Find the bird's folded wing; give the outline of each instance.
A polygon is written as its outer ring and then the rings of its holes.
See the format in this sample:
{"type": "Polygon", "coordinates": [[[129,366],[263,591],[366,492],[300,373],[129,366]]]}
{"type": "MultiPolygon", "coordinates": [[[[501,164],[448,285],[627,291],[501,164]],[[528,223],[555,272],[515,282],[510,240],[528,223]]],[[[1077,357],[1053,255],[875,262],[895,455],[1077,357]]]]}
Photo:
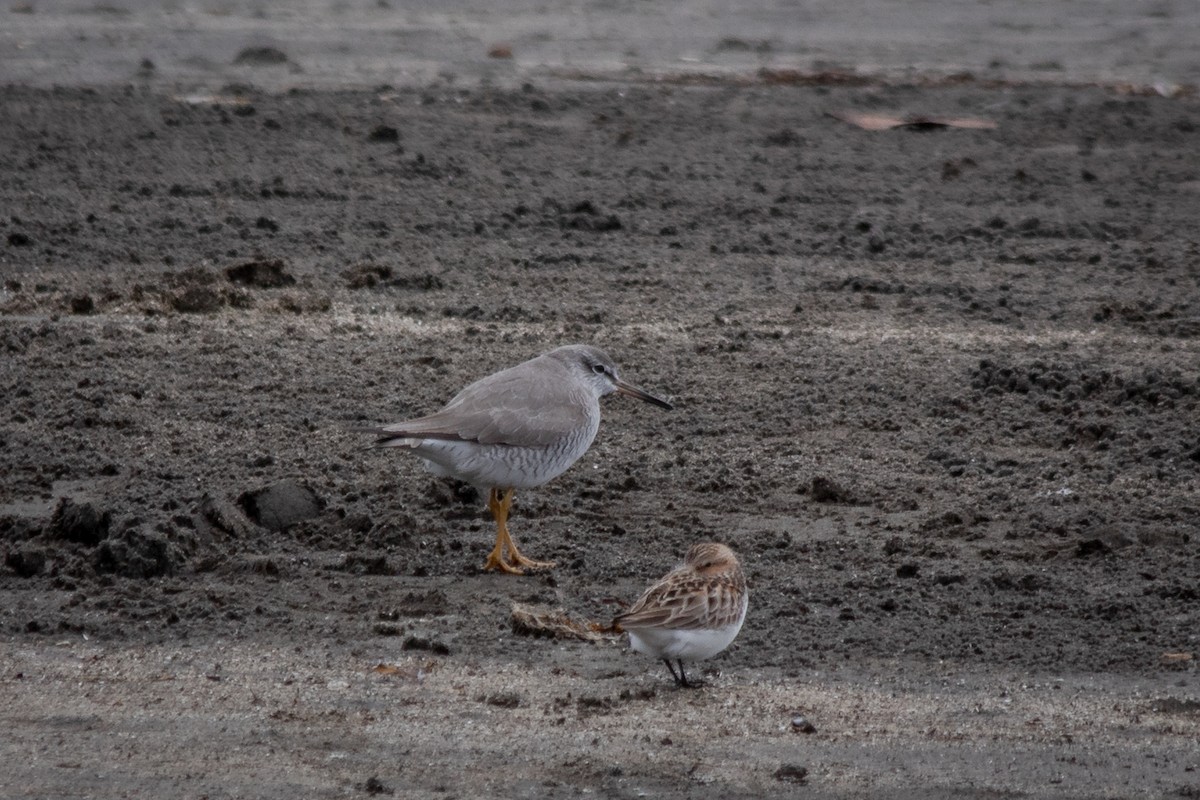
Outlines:
{"type": "Polygon", "coordinates": [[[536,394],[530,393],[527,382],[520,376],[499,373],[465,388],[443,410],[427,416],[380,427],[376,432],[384,438],[436,438],[525,447],[551,447],[588,425],[586,399],[572,394],[567,385],[558,381],[543,382],[536,394]]]}
{"type": "Polygon", "coordinates": [[[714,617],[726,606],[732,607],[734,599],[724,586],[713,586],[695,580],[675,581],[669,575],[659,583],[652,587],[626,612],[616,617],[614,622],[625,628],[654,627],[677,630],[697,629],[710,626],[714,617]]]}

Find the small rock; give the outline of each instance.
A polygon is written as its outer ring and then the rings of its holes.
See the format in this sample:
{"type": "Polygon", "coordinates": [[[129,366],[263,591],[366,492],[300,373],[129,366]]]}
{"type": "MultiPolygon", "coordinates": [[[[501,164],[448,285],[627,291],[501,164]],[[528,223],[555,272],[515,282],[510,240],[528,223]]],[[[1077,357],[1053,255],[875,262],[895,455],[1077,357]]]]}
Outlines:
{"type": "Polygon", "coordinates": [[[171,299],[171,305],[177,311],[184,313],[211,313],[216,311],[224,305],[225,301],[221,294],[209,286],[192,286],[185,289],[171,299]]]}
{"type": "Polygon", "coordinates": [[[401,649],[406,651],[409,650],[421,650],[430,652],[437,655],[448,656],[451,652],[449,647],[442,642],[434,639],[417,636],[410,636],[404,642],[401,649]]]}
{"type": "Polygon", "coordinates": [[[279,49],[267,46],[247,47],[239,52],[233,63],[254,66],[274,65],[283,64],[288,61],[287,55],[279,49]]]}
{"type": "MultiPolygon", "coordinates": [[[[281,260],[274,260],[254,261],[227,268],[225,272],[227,279],[232,283],[259,288],[276,288],[296,284],[295,278],[286,271],[281,260]]],[[[267,219],[267,226],[275,223],[267,219]]]]}
{"type": "Polygon", "coordinates": [[[791,721],[791,727],[794,732],[808,734],[814,733],[816,730],[815,726],[803,715],[795,715],[791,721]]]}
{"type": "Polygon", "coordinates": [[[778,781],[790,783],[804,783],[806,779],[808,771],[805,767],[793,764],[782,764],[774,773],[774,778],[778,781]]]}
{"type": "Polygon", "coordinates": [[[608,232],[622,229],[622,222],[614,213],[606,216],[583,214],[564,215],[559,222],[561,228],[590,232],[608,232]]]}
{"type": "Polygon", "coordinates": [[[41,550],[26,548],[5,553],[4,563],[21,577],[26,578],[33,577],[41,573],[45,565],[46,556],[41,550]]]}
{"type": "Polygon", "coordinates": [[[810,490],[811,497],[815,502],[826,503],[854,503],[853,497],[849,491],[829,478],[821,476],[817,476],[812,479],[810,490]]]}
{"type": "Polygon", "coordinates": [[[367,264],[360,264],[345,270],[343,274],[346,279],[346,286],[351,289],[370,288],[393,277],[392,268],[383,265],[367,264]]]}
{"type": "Polygon", "coordinates": [[[367,138],[371,142],[393,143],[400,141],[400,133],[396,127],[381,124],[372,129],[367,138]]]}
{"type": "Polygon", "coordinates": [[[520,706],[521,702],[520,695],[514,692],[507,692],[481,696],[480,701],[487,704],[503,708],[516,708],[520,706]]]}
{"type": "Polygon", "coordinates": [[[787,128],[765,136],[765,144],[772,146],[793,146],[802,143],[802,138],[793,130],[787,128]]]}
{"type": "Polygon", "coordinates": [[[375,634],[379,636],[392,637],[401,635],[403,632],[403,627],[393,622],[376,622],[372,629],[375,634]]]}
{"type": "Polygon", "coordinates": [[[394,795],[395,791],[381,782],[377,776],[371,776],[360,788],[368,794],[375,795],[383,794],[386,795],[394,795]]]}
{"type": "Polygon", "coordinates": [[[279,298],[278,305],[280,310],[296,314],[313,313],[320,313],[329,311],[332,306],[332,301],[326,296],[304,294],[297,296],[288,294],[279,298]]]}

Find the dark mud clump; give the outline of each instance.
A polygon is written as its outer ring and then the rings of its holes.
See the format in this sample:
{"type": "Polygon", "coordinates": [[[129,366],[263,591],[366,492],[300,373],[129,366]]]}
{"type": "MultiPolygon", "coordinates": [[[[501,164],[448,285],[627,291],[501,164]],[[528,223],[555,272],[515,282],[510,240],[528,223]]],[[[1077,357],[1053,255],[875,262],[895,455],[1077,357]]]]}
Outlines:
{"type": "Polygon", "coordinates": [[[324,505],[323,501],[309,488],[297,482],[288,480],[276,483],[258,490],[243,493],[238,501],[250,519],[268,530],[277,531],[286,529],[298,523],[312,518],[319,514],[324,505]]]}
{"type": "Polygon", "coordinates": [[[107,537],[112,519],[111,511],[99,509],[90,502],[79,503],[63,498],[58,504],[46,529],[47,538],[68,541],[94,547],[107,537]]]}
{"type": "MultiPolygon", "coordinates": [[[[225,270],[225,274],[229,281],[236,284],[258,288],[278,288],[295,284],[295,278],[287,272],[284,263],[280,260],[271,260],[267,261],[253,261],[229,267],[225,270]]],[[[259,227],[269,227],[271,223],[259,227]]]]}
{"type": "Polygon", "coordinates": [[[235,58],[233,63],[238,65],[261,66],[269,66],[287,64],[289,59],[286,53],[276,48],[268,46],[256,46],[243,48],[235,58]]]}
{"type": "Polygon", "coordinates": [[[149,533],[136,528],[128,528],[109,537],[99,544],[93,556],[93,563],[97,573],[109,573],[131,578],[147,579],[175,573],[185,558],[178,547],[161,534],[149,533]]]}

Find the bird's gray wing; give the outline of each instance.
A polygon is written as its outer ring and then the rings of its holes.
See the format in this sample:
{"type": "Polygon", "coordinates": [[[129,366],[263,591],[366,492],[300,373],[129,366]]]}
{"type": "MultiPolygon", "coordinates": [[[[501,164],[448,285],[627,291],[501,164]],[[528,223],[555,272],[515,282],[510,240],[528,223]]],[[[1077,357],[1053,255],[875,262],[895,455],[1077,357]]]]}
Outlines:
{"type": "Polygon", "coordinates": [[[373,429],[382,439],[413,438],[437,438],[526,447],[549,447],[588,423],[587,407],[591,400],[590,395],[570,383],[564,373],[545,369],[531,377],[526,363],[487,377],[466,387],[441,410],[433,414],[373,429]]]}

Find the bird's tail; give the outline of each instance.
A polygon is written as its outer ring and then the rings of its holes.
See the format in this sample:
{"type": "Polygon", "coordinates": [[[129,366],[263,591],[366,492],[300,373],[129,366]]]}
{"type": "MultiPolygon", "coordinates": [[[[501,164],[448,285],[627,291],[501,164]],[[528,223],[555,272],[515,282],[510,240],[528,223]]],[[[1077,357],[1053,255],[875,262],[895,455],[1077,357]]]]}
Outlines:
{"type": "Polygon", "coordinates": [[[416,447],[419,439],[408,433],[391,430],[378,426],[352,426],[346,428],[347,432],[373,435],[377,437],[376,441],[364,449],[368,450],[386,447],[416,447]]]}

